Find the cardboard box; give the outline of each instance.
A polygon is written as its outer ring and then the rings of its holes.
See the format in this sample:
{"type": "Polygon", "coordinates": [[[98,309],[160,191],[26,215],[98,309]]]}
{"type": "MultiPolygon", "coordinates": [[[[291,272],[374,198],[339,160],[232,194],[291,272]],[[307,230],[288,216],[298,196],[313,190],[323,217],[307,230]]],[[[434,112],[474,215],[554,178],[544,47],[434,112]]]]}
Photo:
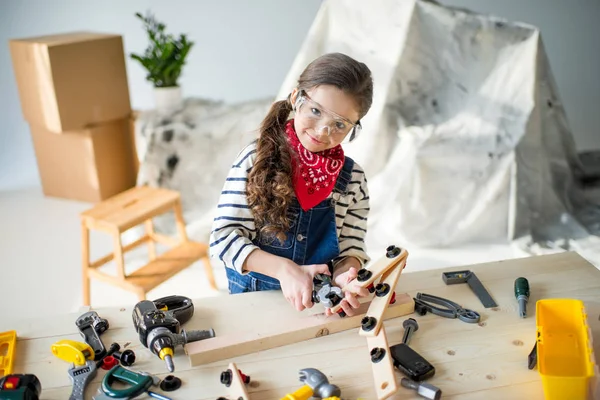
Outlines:
{"type": "Polygon", "coordinates": [[[44,127],[48,130],[57,133],[81,129],[101,123],[126,118],[130,115],[131,109],[122,38],[118,35],[83,32],[72,33],[23,39],[14,39],[10,41],[10,50],[24,118],[31,124],[44,127]]]}
{"type": "Polygon", "coordinates": [[[44,194],[48,196],[58,197],[94,203],[108,198],[134,186],[136,183],[130,127],[130,122],[128,118],[86,129],[64,133],[60,135],[53,134],[43,127],[30,125],[36,157],[44,194]]]}

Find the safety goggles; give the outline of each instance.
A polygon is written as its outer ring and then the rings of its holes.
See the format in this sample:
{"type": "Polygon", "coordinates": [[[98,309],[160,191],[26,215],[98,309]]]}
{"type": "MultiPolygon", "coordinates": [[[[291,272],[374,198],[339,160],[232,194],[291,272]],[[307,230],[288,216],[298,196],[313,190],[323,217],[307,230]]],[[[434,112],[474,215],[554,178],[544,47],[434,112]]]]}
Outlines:
{"type": "Polygon", "coordinates": [[[319,132],[326,130],[328,136],[339,142],[351,142],[357,137],[362,129],[360,120],[355,123],[346,118],[339,115],[334,112],[329,110],[310,98],[303,89],[298,94],[295,106],[296,115],[312,125],[319,132]]]}

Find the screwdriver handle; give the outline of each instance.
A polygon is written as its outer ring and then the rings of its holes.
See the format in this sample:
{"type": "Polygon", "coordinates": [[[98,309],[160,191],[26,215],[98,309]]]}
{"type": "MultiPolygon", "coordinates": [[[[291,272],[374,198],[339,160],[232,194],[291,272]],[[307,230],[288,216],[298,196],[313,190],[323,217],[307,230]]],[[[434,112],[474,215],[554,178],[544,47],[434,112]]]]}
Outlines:
{"type": "Polygon", "coordinates": [[[522,319],[526,317],[526,305],[530,295],[530,291],[529,284],[526,278],[520,277],[515,280],[514,287],[515,296],[519,304],[519,313],[522,319]]]}
{"type": "Polygon", "coordinates": [[[529,298],[530,294],[530,290],[528,281],[525,277],[520,277],[515,280],[514,287],[515,297],[519,298],[518,297],[523,295],[529,298]]]}

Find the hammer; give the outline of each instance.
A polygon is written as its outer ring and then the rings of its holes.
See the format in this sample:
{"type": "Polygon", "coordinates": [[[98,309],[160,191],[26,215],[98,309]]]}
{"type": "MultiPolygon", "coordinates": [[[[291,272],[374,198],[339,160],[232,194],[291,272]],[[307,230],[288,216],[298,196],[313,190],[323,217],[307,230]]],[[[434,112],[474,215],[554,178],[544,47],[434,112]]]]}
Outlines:
{"type": "Polygon", "coordinates": [[[341,395],[341,391],[339,387],[329,383],[327,377],[319,370],[312,368],[307,368],[300,370],[300,378],[298,379],[306,385],[304,386],[292,394],[287,395],[281,400],[305,400],[312,397],[323,398],[338,397],[341,395]]]}

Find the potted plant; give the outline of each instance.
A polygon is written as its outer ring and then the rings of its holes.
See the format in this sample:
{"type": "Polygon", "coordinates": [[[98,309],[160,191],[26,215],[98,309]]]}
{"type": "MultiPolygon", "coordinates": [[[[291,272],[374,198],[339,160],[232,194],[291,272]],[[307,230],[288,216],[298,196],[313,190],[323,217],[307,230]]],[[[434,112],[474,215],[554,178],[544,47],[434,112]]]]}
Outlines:
{"type": "Polygon", "coordinates": [[[172,111],[180,107],[182,102],[182,94],[178,81],[187,56],[194,43],[188,40],[185,34],[180,34],[178,38],[171,34],[165,33],[165,24],[158,22],[151,13],[147,12],[146,16],[136,12],[136,17],[142,21],[150,42],[143,55],[131,53],[131,58],[137,60],[147,71],[146,79],[153,83],[156,109],[163,111],[172,111]]]}

